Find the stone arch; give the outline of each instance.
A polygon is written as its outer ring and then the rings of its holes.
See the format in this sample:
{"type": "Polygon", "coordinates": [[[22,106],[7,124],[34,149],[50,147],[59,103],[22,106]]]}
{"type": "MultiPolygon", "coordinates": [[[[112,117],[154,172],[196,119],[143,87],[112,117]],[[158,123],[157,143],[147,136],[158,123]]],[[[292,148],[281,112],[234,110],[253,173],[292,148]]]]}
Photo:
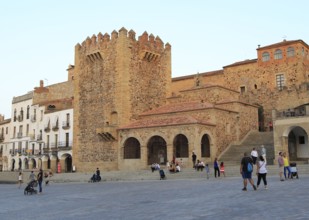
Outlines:
{"type": "Polygon", "coordinates": [[[22,170],[22,159],[20,158],[18,158],[18,170],[22,170]]]}
{"type": "Polygon", "coordinates": [[[208,134],[204,134],[201,139],[201,157],[210,157],[211,155],[210,142],[210,138],[208,134]]]}
{"type": "Polygon", "coordinates": [[[155,135],[157,136],[152,136],[149,140],[147,145],[148,155],[148,165],[150,165],[154,163],[165,164],[167,160],[167,145],[165,140],[160,136],[159,136],[155,135]]]}
{"type": "Polygon", "coordinates": [[[48,155],[44,155],[42,158],[42,169],[44,170],[48,169],[51,169],[51,161],[49,156],[48,155]]]}
{"type": "Polygon", "coordinates": [[[25,170],[29,169],[29,163],[28,158],[24,158],[23,165],[24,163],[24,169],[27,169],[25,170]]]}
{"type": "Polygon", "coordinates": [[[29,168],[32,169],[36,169],[37,168],[37,164],[35,159],[33,158],[32,157],[29,161],[29,168]]]}
{"type": "Polygon", "coordinates": [[[62,155],[60,159],[61,167],[62,167],[61,170],[63,172],[72,172],[72,158],[71,154],[67,153],[66,153],[62,155]]]}
{"type": "Polygon", "coordinates": [[[43,169],[43,163],[41,158],[38,158],[38,167],[36,168],[43,169]]]}
{"type": "Polygon", "coordinates": [[[175,136],[173,143],[173,151],[176,158],[188,158],[189,156],[189,149],[188,140],[186,136],[182,134],[179,134],[175,136]]]}
{"type": "Polygon", "coordinates": [[[309,152],[308,135],[305,129],[300,126],[289,126],[283,133],[283,137],[287,137],[288,143],[288,153],[290,160],[297,160],[301,158],[309,158],[309,152]]]}
{"type": "Polygon", "coordinates": [[[124,153],[123,158],[126,159],[140,159],[141,157],[141,147],[140,143],[136,138],[132,137],[129,137],[124,143],[124,153]]]}

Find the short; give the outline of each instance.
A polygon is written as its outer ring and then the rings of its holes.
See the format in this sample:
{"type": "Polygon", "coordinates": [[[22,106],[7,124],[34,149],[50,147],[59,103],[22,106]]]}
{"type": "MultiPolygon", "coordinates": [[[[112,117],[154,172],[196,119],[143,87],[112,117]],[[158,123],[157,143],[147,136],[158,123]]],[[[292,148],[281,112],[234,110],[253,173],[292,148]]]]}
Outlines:
{"type": "Polygon", "coordinates": [[[284,166],[280,166],[282,167],[279,167],[279,172],[282,173],[284,172],[284,166]]]}
{"type": "Polygon", "coordinates": [[[252,172],[244,172],[243,170],[242,175],[243,179],[252,179],[252,172]]]}

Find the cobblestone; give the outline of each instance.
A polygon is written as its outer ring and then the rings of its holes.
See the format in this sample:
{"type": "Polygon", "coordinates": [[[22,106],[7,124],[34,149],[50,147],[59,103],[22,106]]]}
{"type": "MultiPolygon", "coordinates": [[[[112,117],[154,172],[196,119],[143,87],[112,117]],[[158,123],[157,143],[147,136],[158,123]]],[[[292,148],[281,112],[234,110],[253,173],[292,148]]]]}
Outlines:
{"type": "Polygon", "coordinates": [[[43,194],[25,196],[22,189],[18,189],[17,184],[0,184],[1,198],[0,219],[42,219],[46,220],[51,219],[138,219],[261,219],[308,219],[309,213],[308,207],[309,201],[309,175],[296,179],[280,182],[278,176],[269,176],[268,181],[268,191],[261,186],[256,192],[249,185],[247,193],[242,191],[242,179],[238,177],[199,179],[192,179],[132,181],[112,181],[96,183],[87,183],[83,182],[73,183],[52,183],[48,186],[43,186],[43,194]]]}

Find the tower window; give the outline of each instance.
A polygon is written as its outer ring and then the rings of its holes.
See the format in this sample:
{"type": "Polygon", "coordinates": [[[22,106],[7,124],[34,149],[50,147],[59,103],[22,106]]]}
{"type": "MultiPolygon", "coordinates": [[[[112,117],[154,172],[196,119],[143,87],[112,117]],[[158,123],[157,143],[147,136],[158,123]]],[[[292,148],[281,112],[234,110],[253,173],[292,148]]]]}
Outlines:
{"type": "Polygon", "coordinates": [[[264,52],[262,55],[262,61],[264,62],[269,61],[270,57],[270,56],[268,52],[264,52]]]}
{"type": "Polygon", "coordinates": [[[292,47],[288,47],[287,52],[287,57],[293,57],[294,55],[294,48],[292,47]]]}
{"type": "Polygon", "coordinates": [[[276,84],[278,89],[281,90],[283,89],[284,85],[284,75],[283,74],[279,74],[277,75],[276,76],[276,84]]]}
{"type": "Polygon", "coordinates": [[[282,51],[279,49],[278,49],[275,51],[274,58],[275,59],[277,60],[282,59],[282,51]]]}
{"type": "Polygon", "coordinates": [[[240,93],[242,94],[246,92],[246,87],[245,86],[241,86],[240,89],[240,93]]]}

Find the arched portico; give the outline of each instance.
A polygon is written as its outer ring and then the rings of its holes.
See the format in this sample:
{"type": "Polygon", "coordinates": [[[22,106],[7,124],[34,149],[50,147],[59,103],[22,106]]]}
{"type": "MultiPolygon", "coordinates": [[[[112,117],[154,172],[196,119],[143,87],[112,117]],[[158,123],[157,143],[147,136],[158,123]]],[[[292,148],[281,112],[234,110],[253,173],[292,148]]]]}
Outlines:
{"type": "Polygon", "coordinates": [[[285,143],[287,143],[286,149],[287,149],[290,160],[294,160],[305,159],[309,158],[309,153],[308,136],[307,132],[300,126],[292,126],[290,127],[289,127],[284,131],[283,135],[286,139],[285,143]]]}
{"type": "Polygon", "coordinates": [[[148,153],[148,165],[150,165],[154,163],[165,164],[167,161],[167,145],[165,140],[160,136],[154,136],[150,138],[147,145],[148,153]]]}
{"type": "Polygon", "coordinates": [[[201,142],[201,157],[203,158],[207,158],[208,156],[208,159],[211,155],[210,143],[210,139],[208,134],[204,134],[202,137],[201,142]]]}
{"type": "Polygon", "coordinates": [[[186,136],[182,134],[178,134],[174,139],[173,144],[173,151],[176,158],[188,158],[189,156],[189,149],[188,140],[186,136]]]}
{"type": "Polygon", "coordinates": [[[70,154],[66,153],[64,154],[60,157],[60,162],[59,160],[60,164],[61,172],[72,172],[72,156],[70,154]]]}

